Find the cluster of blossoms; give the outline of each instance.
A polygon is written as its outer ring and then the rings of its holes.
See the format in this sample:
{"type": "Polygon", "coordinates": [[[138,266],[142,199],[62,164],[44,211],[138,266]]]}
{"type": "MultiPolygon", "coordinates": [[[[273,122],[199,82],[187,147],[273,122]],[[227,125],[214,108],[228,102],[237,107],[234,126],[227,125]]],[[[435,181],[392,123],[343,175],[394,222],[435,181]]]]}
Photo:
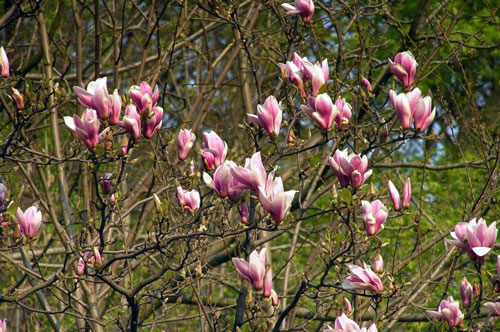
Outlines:
{"type": "Polygon", "coordinates": [[[271,268],[266,269],[266,250],[265,248],[260,251],[260,253],[255,250],[250,254],[248,262],[240,258],[233,258],[232,261],[238,273],[246,280],[251,283],[252,287],[257,291],[262,290],[263,297],[270,298],[273,306],[277,306],[279,303],[279,299],[278,295],[272,287],[272,273],[271,268]]]}
{"type": "Polygon", "coordinates": [[[76,273],[79,275],[84,275],[86,270],[87,265],[88,266],[93,266],[96,264],[100,266],[104,262],[98,249],[94,247],[93,251],[86,251],[83,256],[84,257],[80,257],[78,261],[76,273]]]}
{"type": "MultiPolygon", "coordinates": [[[[435,107],[432,109],[432,102],[430,96],[423,97],[419,88],[415,88],[408,92],[398,94],[391,89],[389,96],[400,122],[401,128],[406,129],[411,128],[412,124],[417,132],[423,132],[431,125],[434,120],[436,113],[435,107]]],[[[411,52],[407,51],[396,54],[393,62],[389,58],[389,68],[396,76],[405,89],[413,86],[416,73],[416,68],[418,64],[411,52]]]]}
{"type": "Polygon", "coordinates": [[[107,127],[99,133],[101,121],[112,125],[116,125],[127,130],[135,140],[142,136],[148,139],[152,138],[157,131],[161,128],[163,116],[163,109],[156,105],[159,98],[159,91],[157,86],[153,91],[148,83],[143,82],[138,86],[132,86],[129,90],[129,95],[132,102],[125,107],[124,116],[120,121],[122,106],[122,100],[116,88],[112,94],[109,93],[107,86],[107,78],[103,77],[89,83],[86,90],[75,86],[74,91],[80,103],[86,108],[81,117],[77,115],[69,116],[64,117],[65,123],[69,130],[90,149],[94,148],[107,138],[111,128],[107,127]]]}

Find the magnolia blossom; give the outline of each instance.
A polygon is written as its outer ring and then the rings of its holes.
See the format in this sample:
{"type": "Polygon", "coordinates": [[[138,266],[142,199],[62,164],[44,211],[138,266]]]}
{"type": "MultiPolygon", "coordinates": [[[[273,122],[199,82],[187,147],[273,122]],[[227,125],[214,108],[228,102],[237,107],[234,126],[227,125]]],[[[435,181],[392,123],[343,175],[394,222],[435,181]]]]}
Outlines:
{"type": "Polygon", "coordinates": [[[177,200],[178,204],[183,208],[183,212],[185,213],[192,212],[196,211],[200,206],[200,196],[199,192],[195,190],[189,191],[184,190],[181,186],[176,187],[177,200]]]}
{"type": "Polygon", "coordinates": [[[442,300],[439,305],[438,311],[434,311],[428,310],[427,313],[436,318],[447,321],[448,326],[452,328],[457,326],[464,318],[464,316],[459,307],[459,301],[454,301],[453,297],[449,296],[447,300],[442,300]]]}
{"type": "Polygon", "coordinates": [[[42,214],[36,206],[31,206],[24,212],[18,207],[17,211],[15,216],[18,222],[20,230],[23,233],[29,238],[33,238],[38,231],[42,223],[42,214]]]}
{"type": "Polygon", "coordinates": [[[328,61],[325,58],[320,65],[319,61],[314,64],[306,60],[302,62],[303,67],[302,68],[302,72],[304,76],[310,80],[311,84],[311,93],[313,97],[317,96],[321,88],[327,83],[329,75],[328,61]]]}
{"type": "Polygon", "coordinates": [[[181,161],[182,160],[186,159],[189,153],[193,146],[196,139],[196,135],[192,132],[192,129],[181,129],[178,136],[177,141],[178,153],[178,157],[181,161]]]}
{"type": "Polygon", "coordinates": [[[405,182],[405,185],[403,189],[402,208],[409,208],[411,203],[411,181],[410,177],[408,177],[405,182]]]}
{"type": "Polygon", "coordinates": [[[290,207],[295,195],[298,191],[294,190],[290,190],[285,192],[284,189],[281,177],[277,177],[276,179],[272,179],[273,175],[270,174],[267,181],[266,186],[259,186],[259,200],[262,205],[266,211],[270,214],[273,220],[279,223],[283,220],[290,207]]]}
{"type": "Polygon", "coordinates": [[[304,89],[303,74],[302,70],[303,66],[303,61],[307,59],[302,58],[295,52],[293,56],[293,61],[287,61],[286,64],[279,64],[280,69],[282,73],[283,78],[288,78],[290,82],[292,82],[299,90],[302,98],[306,98],[306,93],[304,89]]]}
{"type": "Polygon", "coordinates": [[[120,126],[127,130],[132,136],[132,137],[136,139],[140,137],[142,132],[141,119],[139,114],[135,105],[129,103],[125,109],[125,114],[121,123],[120,126]]]}
{"type": "Polygon", "coordinates": [[[271,302],[274,307],[278,306],[279,304],[279,297],[277,293],[273,288],[271,291],[271,302]]]}
{"type": "Polygon", "coordinates": [[[148,139],[152,138],[157,131],[161,128],[163,116],[163,108],[158,106],[154,106],[150,112],[144,112],[142,117],[146,117],[142,127],[144,137],[148,139]]]}
{"type": "Polygon", "coordinates": [[[301,108],[306,114],[313,118],[321,129],[326,130],[330,129],[332,125],[334,120],[338,115],[339,111],[332,101],[328,94],[324,93],[314,97],[309,97],[307,101],[307,105],[302,105],[301,108]]]}
{"type": "Polygon", "coordinates": [[[345,313],[346,311],[348,315],[349,314],[352,312],[352,306],[349,300],[345,297],[343,298],[345,313]]]}
{"type": "Polygon", "coordinates": [[[84,259],[80,257],[77,264],[77,272],[76,270],[77,275],[83,275],[85,272],[85,263],[84,259]]]}
{"type": "Polygon", "coordinates": [[[415,59],[413,55],[410,51],[406,51],[397,54],[394,59],[394,61],[388,58],[389,64],[389,68],[391,72],[395,74],[400,81],[404,88],[413,84],[416,72],[416,68],[418,64],[415,59]]]}
{"type": "Polygon", "coordinates": [[[6,53],[4,48],[3,47],[0,47],[0,75],[4,78],[10,77],[9,76],[9,60],[6,53]]]}
{"type": "Polygon", "coordinates": [[[471,284],[470,284],[465,276],[464,276],[461,282],[460,287],[460,292],[462,300],[462,305],[467,308],[471,306],[472,302],[473,289],[471,284]]]}
{"type": "Polygon", "coordinates": [[[500,316],[500,302],[487,302],[483,304],[495,315],[498,316],[500,316]]]}
{"type": "Polygon", "coordinates": [[[226,161],[218,167],[214,173],[213,180],[211,176],[204,172],[203,175],[203,179],[208,186],[217,193],[220,198],[224,198],[229,197],[232,201],[236,201],[240,198],[242,193],[247,187],[239,183],[237,179],[232,175],[232,168],[237,165],[232,161],[226,161]]]}
{"type": "Polygon", "coordinates": [[[102,191],[104,195],[109,195],[112,191],[113,186],[113,182],[112,180],[113,174],[111,173],[104,173],[104,174],[100,180],[100,186],[102,191]]]}
{"type": "Polygon", "coordinates": [[[398,211],[401,207],[401,202],[399,193],[395,186],[391,180],[389,180],[388,183],[388,188],[390,197],[393,203],[394,210],[398,211]]]}
{"type": "Polygon", "coordinates": [[[314,5],[313,0],[295,0],[293,5],[286,3],[280,5],[287,11],[287,15],[299,15],[305,23],[311,23],[314,12],[314,5]]]}
{"type": "Polygon", "coordinates": [[[436,113],[436,109],[432,107],[432,101],[430,96],[426,96],[426,97],[419,99],[415,112],[413,113],[413,117],[415,130],[420,131],[418,132],[423,132],[431,125],[434,120],[436,113]]]}
{"type": "Polygon", "coordinates": [[[354,321],[348,318],[344,312],[342,315],[336,318],[334,328],[333,328],[328,325],[327,324],[327,328],[323,329],[323,332],[339,332],[343,331],[350,332],[378,332],[376,325],[374,323],[367,328],[366,327],[360,328],[358,324],[354,321]]]}
{"type": "Polygon", "coordinates": [[[489,227],[487,225],[484,219],[480,218],[476,222],[476,218],[472,218],[468,223],[464,222],[461,222],[456,225],[454,231],[450,233],[453,239],[449,243],[467,252],[472,260],[483,257],[489,253],[495,242],[497,235],[496,222],[491,223],[489,227]]]}
{"type": "Polygon", "coordinates": [[[262,161],[260,152],[255,152],[251,158],[246,158],[244,167],[238,166],[234,166],[231,171],[233,176],[242,184],[256,193],[259,191],[259,186],[265,186],[266,182],[267,173],[262,161]]]}
{"type": "Polygon", "coordinates": [[[16,88],[12,87],[11,86],[12,93],[11,97],[13,98],[16,108],[16,109],[20,110],[24,109],[25,105],[24,102],[24,98],[16,88]]]}
{"type": "Polygon", "coordinates": [[[363,217],[366,230],[369,235],[374,235],[378,233],[383,228],[383,224],[386,220],[388,213],[387,209],[384,205],[380,200],[376,200],[370,203],[370,202],[363,200],[362,205],[363,217]]]}
{"type": "Polygon", "coordinates": [[[264,277],[263,292],[263,296],[268,297],[272,296],[271,295],[272,287],[272,270],[269,268],[266,273],[264,277]]]}
{"type": "Polygon", "coordinates": [[[204,150],[202,156],[206,170],[210,170],[221,165],[225,161],[227,153],[228,148],[226,142],[221,139],[214,131],[211,131],[203,133],[203,144],[204,150]]]}
{"type": "Polygon", "coordinates": [[[242,199],[240,206],[240,210],[241,222],[246,225],[249,221],[249,212],[247,203],[243,200],[242,199]]]}
{"type": "Polygon", "coordinates": [[[361,187],[364,183],[372,174],[372,170],[367,170],[368,164],[368,160],[366,156],[359,156],[361,155],[352,153],[348,155],[347,149],[343,150],[336,150],[334,156],[329,158],[329,162],[330,166],[339,180],[341,186],[345,187],[350,184],[355,188],[361,187]]]}
{"type": "Polygon", "coordinates": [[[265,101],[263,105],[257,105],[257,115],[248,114],[249,120],[253,122],[266,131],[269,135],[278,137],[282,121],[282,105],[277,101],[275,97],[271,95],[265,101]]]}
{"type": "Polygon", "coordinates": [[[107,84],[107,78],[103,77],[89,83],[86,90],[80,87],[76,86],[73,87],[75,93],[80,103],[86,107],[96,110],[98,118],[106,120],[112,112],[114,114],[113,119],[117,119],[116,113],[119,113],[121,108],[121,99],[116,88],[112,95],[109,95],[107,84]]]}
{"type": "Polygon", "coordinates": [[[338,111],[337,116],[336,114],[335,121],[338,129],[343,129],[348,125],[352,115],[351,106],[350,104],[345,101],[345,99],[339,96],[335,101],[335,105],[338,111]]]}
{"type": "Polygon", "coordinates": [[[421,99],[421,93],[420,89],[416,88],[409,92],[397,94],[392,90],[390,90],[389,96],[398,117],[400,124],[403,129],[409,129],[413,122],[413,117],[416,111],[418,106],[421,99]]]}
{"type": "Polygon", "coordinates": [[[246,280],[251,283],[255,290],[261,290],[264,286],[264,279],[266,272],[265,266],[266,264],[266,249],[264,248],[259,253],[255,250],[251,253],[248,262],[240,258],[232,258],[232,261],[238,273],[246,280]]]}
{"type": "Polygon", "coordinates": [[[146,82],[142,82],[139,86],[135,85],[131,86],[129,90],[129,95],[133,102],[137,107],[140,114],[146,109],[150,107],[154,107],[159,99],[159,90],[157,85],[153,91],[150,85],[146,82]]]}
{"type": "Polygon", "coordinates": [[[384,273],[384,263],[383,258],[379,253],[375,258],[373,265],[373,270],[375,273],[382,274],[384,273]]]}
{"type": "Polygon", "coordinates": [[[357,265],[349,265],[349,269],[351,270],[351,274],[347,278],[342,284],[342,287],[348,289],[365,290],[370,291],[376,294],[381,293],[384,289],[381,279],[372,271],[369,265],[365,264],[363,268],[357,265]]]}
{"type": "Polygon", "coordinates": [[[92,149],[102,142],[105,139],[110,128],[106,128],[99,134],[100,123],[95,110],[91,109],[86,109],[83,113],[81,117],[73,114],[73,117],[65,116],[64,121],[69,130],[79,139],[90,149],[92,149]]]}
{"type": "Polygon", "coordinates": [[[369,80],[363,77],[362,80],[362,82],[366,89],[370,92],[372,92],[372,86],[369,80]]]}

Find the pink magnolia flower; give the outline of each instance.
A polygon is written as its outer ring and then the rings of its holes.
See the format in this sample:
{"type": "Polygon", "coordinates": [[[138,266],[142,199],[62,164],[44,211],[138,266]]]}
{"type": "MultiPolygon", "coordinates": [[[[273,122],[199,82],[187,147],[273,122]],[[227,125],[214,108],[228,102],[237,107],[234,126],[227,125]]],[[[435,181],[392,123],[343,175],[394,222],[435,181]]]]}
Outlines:
{"type": "Polygon", "coordinates": [[[447,300],[442,300],[440,303],[437,311],[428,310],[427,313],[436,318],[447,321],[448,326],[452,328],[457,326],[464,318],[464,316],[459,307],[459,301],[454,301],[453,297],[449,296],[447,300]]]}
{"type": "Polygon", "coordinates": [[[12,87],[11,86],[12,92],[12,93],[11,97],[13,98],[16,108],[16,109],[21,110],[25,108],[24,98],[16,88],[12,87]]]}
{"type": "Polygon", "coordinates": [[[314,97],[309,97],[307,101],[307,105],[302,105],[301,108],[306,114],[313,118],[321,129],[326,130],[330,129],[334,120],[338,116],[339,111],[332,101],[328,94],[324,93],[314,97]]]}
{"type": "Polygon", "coordinates": [[[247,203],[243,200],[242,199],[240,206],[240,210],[241,222],[246,225],[248,224],[249,220],[249,212],[247,203]]]}
{"type": "Polygon", "coordinates": [[[349,300],[345,297],[343,299],[345,312],[348,314],[350,314],[352,311],[352,306],[349,300]]]}
{"type": "Polygon", "coordinates": [[[420,98],[415,111],[413,114],[414,124],[415,130],[420,132],[424,132],[433,122],[435,117],[436,111],[435,107],[432,109],[432,101],[430,96],[423,97],[425,98],[420,98]]]}
{"type": "Polygon", "coordinates": [[[402,207],[405,208],[409,208],[411,204],[411,181],[410,177],[408,177],[405,182],[405,185],[403,191],[402,207]]]}
{"type": "Polygon", "coordinates": [[[257,105],[257,115],[252,114],[248,114],[249,120],[253,122],[266,131],[269,135],[278,137],[282,121],[282,112],[283,114],[281,103],[278,103],[275,97],[271,95],[265,100],[264,105],[257,105]]]}
{"type": "MultiPolygon", "coordinates": [[[[96,110],[98,117],[103,120],[107,119],[112,111],[116,113],[117,110],[121,108],[121,100],[116,89],[111,97],[109,94],[107,84],[107,78],[103,77],[89,83],[86,90],[80,87],[76,86],[73,87],[75,93],[80,103],[86,107],[96,110]]],[[[115,115],[114,119],[116,118],[116,114],[115,115]]]]}
{"type": "Polygon", "coordinates": [[[81,256],[78,261],[77,268],[77,272],[76,270],[77,275],[83,275],[85,272],[85,262],[83,258],[81,256]]]}
{"type": "Polygon", "coordinates": [[[101,189],[104,195],[108,195],[111,194],[113,186],[113,182],[112,180],[113,174],[111,173],[104,173],[102,177],[99,182],[101,189]]]}
{"type": "Polygon", "coordinates": [[[159,99],[159,90],[157,85],[153,91],[150,85],[145,82],[141,82],[140,86],[134,85],[130,87],[129,92],[130,97],[136,106],[140,114],[141,113],[150,106],[154,107],[159,99]]]}
{"type": "Polygon", "coordinates": [[[5,78],[9,77],[9,68],[10,68],[9,64],[9,60],[6,53],[4,48],[3,47],[0,47],[0,73],[3,78],[5,78]]]}
{"type": "Polygon", "coordinates": [[[146,118],[143,124],[142,128],[144,137],[148,139],[151,139],[157,131],[161,128],[163,116],[163,108],[155,105],[149,113],[143,113],[146,118]]]}
{"type": "Polygon", "coordinates": [[[265,267],[266,263],[266,249],[264,248],[259,253],[255,250],[251,253],[248,262],[240,258],[232,258],[232,261],[238,273],[246,280],[251,283],[255,290],[261,290],[264,286],[264,279],[266,271],[265,267]]]}
{"type": "Polygon", "coordinates": [[[287,61],[286,64],[279,64],[280,69],[284,78],[288,78],[290,82],[292,82],[299,90],[302,98],[306,98],[306,93],[304,89],[303,74],[302,70],[304,58],[303,60],[297,53],[294,52],[293,61],[287,61]]]}
{"type": "Polygon", "coordinates": [[[453,239],[449,243],[467,252],[472,260],[483,257],[489,253],[495,242],[497,235],[496,222],[491,223],[489,227],[487,225],[484,219],[480,218],[476,222],[476,218],[472,218],[468,223],[464,222],[461,222],[456,225],[454,231],[450,233],[453,239]]]}
{"type": "Polygon", "coordinates": [[[417,109],[418,104],[421,99],[421,92],[417,87],[411,91],[407,93],[403,93],[397,94],[392,90],[390,90],[390,99],[396,112],[400,122],[401,127],[404,129],[409,129],[413,122],[413,116],[417,109]]]}
{"type": "Polygon", "coordinates": [[[364,85],[369,92],[372,92],[372,86],[369,80],[363,77],[362,80],[363,85],[364,85]]]}
{"type": "Polygon", "coordinates": [[[267,174],[261,158],[261,153],[256,151],[251,158],[246,158],[245,163],[245,167],[238,166],[234,166],[231,171],[233,176],[242,184],[248,188],[251,188],[257,194],[259,190],[259,186],[265,186],[267,174]]]}
{"type": "Polygon", "coordinates": [[[395,74],[400,81],[404,88],[413,84],[416,72],[416,68],[418,64],[415,59],[413,55],[410,51],[405,51],[397,54],[394,59],[394,63],[390,58],[389,61],[389,68],[393,74],[395,74]]]}
{"type": "Polygon", "coordinates": [[[321,64],[317,62],[313,64],[305,59],[302,63],[303,67],[302,68],[302,72],[305,77],[311,81],[311,93],[313,97],[317,96],[321,88],[328,82],[329,72],[328,63],[327,59],[324,59],[321,64]]]}
{"type": "Polygon", "coordinates": [[[189,153],[193,146],[196,139],[196,135],[192,132],[192,129],[183,129],[179,132],[177,140],[178,152],[178,157],[181,161],[182,160],[186,159],[189,153]]]}
{"type": "Polygon", "coordinates": [[[92,149],[102,142],[105,139],[110,128],[106,128],[99,134],[100,123],[95,110],[91,109],[86,109],[83,113],[81,117],[73,114],[73,117],[65,116],[64,121],[69,130],[79,139],[90,149],[92,149]]]}
{"type": "Polygon", "coordinates": [[[29,238],[33,238],[36,234],[42,224],[42,214],[36,206],[31,206],[24,212],[18,207],[17,211],[15,215],[19,225],[21,232],[25,234],[29,238]]]}
{"type": "Polygon", "coordinates": [[[500,316],[500,302],[487,302],[483,304],[495,315],[498,316],[500,316]]]}
{"type": "Polygon", "coordinates": [[[229,197],[232,201],[236,201],[240,198],[242,193],[247,187],[239,183],[237,179],[232,175],[232,168],[237,165],[232,161],[226,161],[218,167],[214,173],[213,180],[211,176],[204,172],[203,175],[203,179],[207,186],[214,190],[220,198],[224,198],[229,197]]]}
{"type": "Polygon", "coordinates": [[[273,220],[279,223],[283,220],[291,205],[295,195],[299,191],[291,190],[285,192],[283,186],[282,179],[279,177],[273,180],[273,174],[270,174],[267,181],[266,186],[258,186],[259,192],[259,200],[264,208],[271,216],[273,220]]]}
{"type": "Polygon", "coordinates": [[[378,332],[377,328],[375,324],[370,325],[367,329],[366,327],[360,328],[358,324],[354,321],[348,318],[344,312],[342,315],[336,318],[335,323],[335,329],[327,325],[327,329],[323,329],[323,332],[339,332],[343,331],[350,332],[378,332]]]}
{"type": "Polygon", "coordinates": [[[376,200],[370,203],[370,202],[363,200],[362,203],[363,218],[364,220],[366,230],[369,235],[374,235],[378,233],[383,228],[383,224],[386,220],[388,213],[387,209],[384,205],[380,200],[376,200]]]}
{"type": "Polygon", "coordinates": [[[0,332],[7,332],[7,319],[1,320],[0,318],[0,332]]]}
{"type": "Polygon", "coordinates": [[[341,186],[345,187],[350,184],[355,188],[361,187],[364,183],[372,174],[372,170],[367,170],[368,164],[368,160],[366,156],[359,156],[361,155],[352,153],[348,156],[347,148],[343,150],[336,150],[334,156],[329,158],[329,162],[330,166],[339,180],[341,186]]]}
{"type": "Polygon", "coordinates": [[[196,211],[200,206],[200,196],[199,192],[195,190],[189,191],[184,190],[181,186],[176,187],[177,200],[178,204],[183,208],[183,212],[185,213],[192,212],[196,211]]]}
{"type": "Polygon", "coordinates": [[[277,293],[273,288],[271,291],[271,298],[272,302],[271,302],[274,307],[278,306],[279,304],[279,297],[277,293]]]}
{"type": "Polygon", "coordinates": [[[314,12],[314,5],[313,0],[295,0],[293,5],[286,3],[280,5],[287,11],[287,15],[299,15],[305,23],[311,23],[314,12]]]}
{"type": "Polygon", "coordinates": [[[110,124],[116,125],[120,123],[119,119],[121,114],[121,98],[119,94],[117,89],[115,89],[112,95],[110,98],[112,102],[112,106],[110,110],[110,114],[109,121],[110,124]]]}
{"type": "Polygon", "coordinates": [[[351,270],[351,274],[347,278],[341,285],[346,289],[365,290],[370,291],[376,294],[382,292],[384,289],[381,279],[371,270],[370,266],[364,264],[363,268],[357,265],[349,265],[349,269],[351,270]]]}
{"type": "Polygon", "coordinates": [[[379,253],[375,258],[373,266],[373,270],[375,273],[382,274],[384,273],[384,263],[383,258],[379,253]]]}
{"type": "Polygon", "coordinates": [[[399,193],[398,191],[391,180],[389,180],[388,183],[388,188],[390,197],[393,203],[394,210],[396,211],[400,210],[401,206],[401,202],[399,193]]]}
{"type": "Polygon", "coordinates": [[[462,305],[467,308],[471,306],[472,302],[473,289],[471,284],[470,284],[465,276],[464,276],[461,282],[460,287],[460,292],[462,300],[462,305]]]}
{"type": "Polygon", "coordinates": [[[202,157],[204,161],[205,169],[210,170],[221,165],[225,161],[227,153],[228,148],[226,142],[221,139],[214,131],[211,131],[203,133],[203,144],[204,150],[202,154],[202,157]]]}
{"type": "Polygon", "coordinates": [[[266,273],[264,277],[263,292],[263,296],[266,297],[271,297],[272,289],[272,270],[269,268],[266,273]]]}
{"type": "Polygon", "coordinates": [[[345,101],[345,99],[339,96],[336,100],[335,105],[338,111],[337,116],[336,114],[335,121],[338,129],[343,129],[348,125],[352,115],[351,106],[350,104],[345,101]]]}
{"type": "Polygon", "coordinates": [[[125,109],[125,114],[122,122],[120,126],[129,132],[132,136],[132,137],[136,139],[140,137],[142,132],[141,119],[139,114],[135,105],[129,103],[125,109]]]}

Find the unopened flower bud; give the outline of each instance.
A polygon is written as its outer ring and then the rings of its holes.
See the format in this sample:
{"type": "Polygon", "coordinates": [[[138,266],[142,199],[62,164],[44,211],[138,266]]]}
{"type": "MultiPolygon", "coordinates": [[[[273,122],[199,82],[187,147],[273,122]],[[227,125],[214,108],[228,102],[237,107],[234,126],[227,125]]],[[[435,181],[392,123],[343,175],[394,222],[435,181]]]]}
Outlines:
{"type": "Polygon", "coordinates": [[[25,106],[23,97],[18,90],[12,87],[12,97],[14,101],[16,108],[17,109],[19,110],[24,109],[25,106]]]}
{"type": "Polygon", "coordinates": [[[375,259],[374,262],[374,266],[373,271],[379,274],[385,273],[384,272],[384,264],[382,256],[379,254],[378,254],[375,259]]]}

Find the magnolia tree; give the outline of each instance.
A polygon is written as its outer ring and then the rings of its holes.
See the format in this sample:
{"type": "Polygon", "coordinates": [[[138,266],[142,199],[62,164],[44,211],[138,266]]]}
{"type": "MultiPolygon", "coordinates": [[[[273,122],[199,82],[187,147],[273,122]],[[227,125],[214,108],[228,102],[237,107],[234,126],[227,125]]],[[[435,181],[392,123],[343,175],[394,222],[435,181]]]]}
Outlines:
{"type": "Polygon", "coordinates": [[[0,331],[281,331],[495,330],[500,312],[500,256],[496,256],[499,180],[498,72],[493,69],[497,62],[496,5],[423,0],[409,3],[295,0],[294,4],[277,1],[69,1],[6,1],[0,23],[2,31],[0,98],[0,331]]]}

